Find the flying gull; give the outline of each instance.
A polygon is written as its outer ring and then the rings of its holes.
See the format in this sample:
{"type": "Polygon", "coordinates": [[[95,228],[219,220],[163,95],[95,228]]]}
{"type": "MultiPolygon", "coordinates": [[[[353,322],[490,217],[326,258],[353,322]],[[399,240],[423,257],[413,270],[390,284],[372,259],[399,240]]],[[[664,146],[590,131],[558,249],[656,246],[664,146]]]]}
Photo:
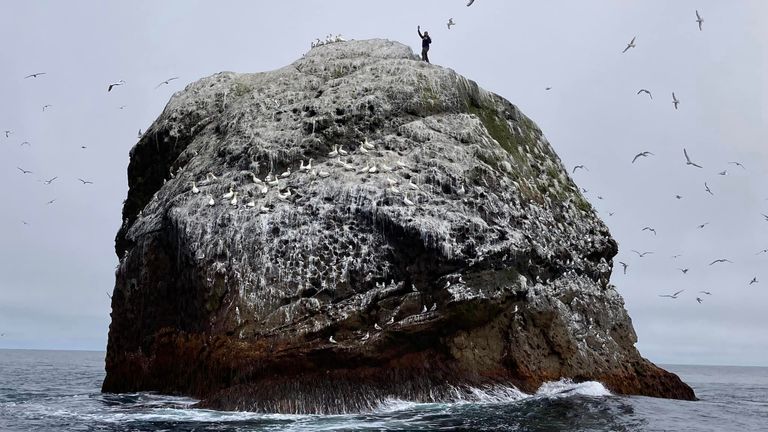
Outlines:
{"type": "Polygon", "coordinates": [[[108,88],[108,92],[110,92],[111,91],[113,87],[124,85],[126,83],[122,80],[119,80],[119,81],[109,84],[108,88]]]}
{"type": "Polygon", "coordinates": [[[472,5],[473,4],[475,0],[469,0],[466,6],[468,7],[472,5]]]}
{"type": "Polygon", "coordinates": [[[623,274],[626,274],[626,271],[628,267],[628,264],[627,264],[623,262],[619,262],[620,266],[621,264],[623,268],[623,274]]]}
{"type": "Polygon", "coordinates": [[[640,89],[637,93],[637,95],[640,95],[642,93],[648,94],[648,95],[652,101],[653,98],[652,95],[650,91],[646,89],[640,89]]]}
{"type": "Polygon", "coordinates": [[[36,78],[39,76],[44,75],[47,73],[45,72],[38,72],[40,73],[36,73],[25,76],[24,79],[31,78],[36,78]]]}
{"type": "Polygon", "coordinates": [[[682,273],[683,274],[688,274],[686,273],[690,270],[687,268],[678,268],[682,273]]]}
{"type": "Polygon", "coordinates": [[[82,182],[83,185],[92,184],[94,183],[92,181],[88,181],[80,178],[77,179],[82,182]]]}
{"type": "Polygon", "coordinates": [[[758,277],[753,277],[753,278],[749,283],[749,285],[751,285],[759,282],[757,278],[758,277]]]}
{"type": "Polygon", "coordinates": [[[47,205],[50,205],[54,203],[56,200],[57,199],[53,199],[49,201],[45,204],[47,205]]]}
{"type": "Polygon", "coordinates": [[[643,252],[641,254],[641,252],[634,250],[631,251],[635,253],[641,258],[644,257],[645,255],[652,254],[654,253],[649,251],[643,252]]]}
{"type": "Polygon", "coordinates": [[[698,227],[699,229],[703,229],[705,226],[709,224],[709,222],[705,222],[705,223],[698,225],[698,227]]]}
{"type": "Polygon", "coordinates": [[[622,53],[626,53],[630,48],[635,48],[636,46],[635,44],[636,36],[632,38],[632,39],[627,45],[627,46],[622,52],[622,53]]]}
{"type": "Polygon", "coordinates": [[[705,181],[704,186],[705,184],[705,189],[710,195],[714,195],[713,193],[710,189],[707,183],[705,181]]]}
{"type": "Polygon", "coordinates": [[[643,228],[642,231],[648,231],[653,232],[654,236],[655,235],[657,234],[655,229],[647,226],[643,228]]]}
{"type": "Polygon", "coordinates": [[[49,185],[59,177],[56,176],[48,180],[44,181],[45,186],[46,185],[49,185]]]}
{"type": "Polygon", "coordinates": [[[54,106],[50,104],[47,104],[42,107],[42,111],[45,112],[46,109],[54,106]]]}
{"type": "Polygon", "coordinates": [[[680,102],[676,97],[675,93],[673,92],[672,91],[672,96],[673,100],[672,102],[676,110],[678,109],[678,104],[679,106],[680,102]]]}
{"type": "Polygon", "coordinates": [[[704,301],[699,297],[696,297],[696,301],[700,304],[704,301]]]}
{"type": "Polygon", "coordinates": [[[448,29],[450,30],[453,25],[455,25],[455,23],[452,18],[449,18],[449,20],[447,24],[448,29]]]}
{"type": "Polygon", "coordinates": [[[5,137],[8,138],[9,138],[9,136],[14,132],[11,130],[5,130],[4,133],[5,133],[5,137]]]}
{"type": "Polygon", "coordinates": [[[686,290],[680,290],[671,295],[667,294],[663,295],[659,295],[659,297],[666,297],[674,299],[676,299],[680,293],[681,293],[686,290]]]}
{"type": "Polygon", "coordinates": [[[697,9],[696,11],[696,17],[697,17],[696,21],[700,30],[701,32],[702,30],[702,25],[704,21],[700,14],[699,13],[697,9]]]}
{"type": "Polygon", "coordinates": [[[584,165],[578,165],[573,168],[572,173],[576,173],[574,172],[578,169],[583,169],[589,171],[587,167],[584,165]]]}
{"type": "Polygon", "coordinates": [[[712,295],[711,292],[707,291],[699,291],[699,292],[704,294],[707,295],[712,295]]]}
{"type": "Polygon", "coordinates": [[[156,89],[165,84],[169,84],[171,82],[169,81],[175,80],[180,78],[176,76],[177,77],[172,77],[158,84],[155,88],[156,89]]]}
{"type": "Polygon", "coordinates": [[[22,174],[31,174],[34,172],[27,170],[23,169],[23,168],[18,167],[16,168],[22,172],[22,174]]]}
{"type": "Polygon", "coordinates": [[[717,174],[723,176],[727,175],[727,170],[725,170],[720,172],[717,174]]]}
{"type": "Polygon", "coordinates": [[[684,154],[686,161],[686,165],[691,165],[700,168],[702,168],[702,166],[692,162],[688,154],[686,149],[684,147],[684,154]]]}
{"type": "Polygon", "coordinates": [[[728,162],[729,164],[733,164],[738,166],[745,170],[746,170],[746,169],[743,164],[740,163],[736,161],[731,161],[733,162],[728,162]]]}
{"type": "Polygon", "coordinates": [[[635,163],[636,160],[641,157],[647,157],[655,154],[651,153],[653,152],[646,151],[642,151],[644,152],[639,153],[633,157],[632,163],[635,163]]]}
{"type": "Polygon", "coordinates": [[[713,261],[708,265],[713,265],[717,263],[733,263],[733,262],[727,259],[718,259],[713,261]]]}

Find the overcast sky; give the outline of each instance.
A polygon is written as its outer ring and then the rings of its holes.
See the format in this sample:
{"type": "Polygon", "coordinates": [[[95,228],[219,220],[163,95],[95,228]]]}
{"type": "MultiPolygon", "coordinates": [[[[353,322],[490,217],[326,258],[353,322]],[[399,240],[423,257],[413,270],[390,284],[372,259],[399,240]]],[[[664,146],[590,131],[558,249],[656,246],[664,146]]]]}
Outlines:
{"type": "Polygon", "coordinates": [[[435,64],[451,68],[518,105],[542,129],[569,170],[579,163],[588,166],[573,175],[621,245],[618,260],[630,264],[625,276],[617,262],[612,281],[625,300],[639,337],[638,348],[648,359],[663,363],[768,365],[768,254],[756,254],[768,246],[768,191],[768,85],[768,2],[761,0],[550,0],[546,1],[478,0],[468,9],[464,0],[199,1],[57,1],[3,0],[0,9],[0,197],[0,348],[105,349],[115,266],[113,243],[127,189],[128,153],[141,129],[145,130],[159,114],[171,95],[189,83],[219,71],[256,72],[276,69],[294,61],[309,49],[311,40],[332,33],[355,39],[388,38],[420,48],[416,25],[430,31],[433,41],[430,57],[435,64]],[[683,147],[703,169],[684,166],[683,147]],[[643,150],[656,154],[631,164],[633,156],[643,150]],[[703,31],[699,31],[694,17],[697,8],[705,19],[703,31]],[[122,79],[128,84],[106,93],[107,84],[122,79]],[[685,288],[677,301],[658,297],[685,288]],[[677,112],[670,101],[672,90],[682,102],[677,112]],[[174,75],[181,78],[155,90],[157,84],[174,75]],[[636,48],[621,52],[632,37],[637,36],[636,48]],[[641,88],[652,90],[653,98],[635,93],[641,88]],[[641,259],[630,250],[655,252],[641,259]],[[734,263],[707,265],[722,257],[734,263]],[[449,31],[445,24],[451,16],[457,24],[449,31]],[[657,229],[658,235],[642,230],[646,225],[657,229]],[[37,78],[23,78],[37,72],[48,73],[37,78]],[[706,181],[715,196],[703,190],[706,181]],[[745,170],[728,162],[741,161],[745,170]],[[42,181],[58,176],[49,186],[42,181]],[[77,178],[95,182],[85,186],[77,178]]]}

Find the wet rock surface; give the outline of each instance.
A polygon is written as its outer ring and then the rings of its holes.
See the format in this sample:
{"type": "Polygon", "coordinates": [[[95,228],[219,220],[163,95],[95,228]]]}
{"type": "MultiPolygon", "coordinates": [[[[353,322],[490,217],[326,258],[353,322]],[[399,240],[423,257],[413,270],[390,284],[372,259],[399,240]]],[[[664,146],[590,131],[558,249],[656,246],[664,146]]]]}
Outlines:
{"type": "Polygon", "coordinates": [[[203,407],[297,413],[329,413],[368,410],[389,396],[419,401],[450,400],[472,388],[511,385],[531,392],[543,382],[563,377],[604,382],[614,392],[686,399],[694,398],[693,391],[676,377],[642,358],[635,348],[636,336],[620,295],[608,281],[618,245],[570,178],[539,128],[512,104],[449,69],[420,62],[408,47],[384,39],[334,43],[315,48],[295,63],[275,71],[252,74],[220,73],[192,84],[176,95],[131,151],[128,194],[115,247],[119,257],[103,390],[111,392],[154,391],[195,396],[203,407]]]}

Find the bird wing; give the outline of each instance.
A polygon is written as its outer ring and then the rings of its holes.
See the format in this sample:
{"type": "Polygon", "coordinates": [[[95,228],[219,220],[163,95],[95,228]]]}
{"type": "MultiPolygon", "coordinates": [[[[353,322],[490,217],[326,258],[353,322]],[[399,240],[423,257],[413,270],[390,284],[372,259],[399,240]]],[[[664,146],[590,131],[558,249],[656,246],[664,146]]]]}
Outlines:
{"type": "Polygon", "coordinates": [[[700,21],[701,18],[699,13],[696,9],[696,13],[697,19],[699,19],[700,21]]]}
{"type": "Polygon", "coordinates": [[[684,147],[684,155],[686,159],[687,163],[691,164],[691,161],[688,154],[686,149],[684,147]]]}
{"type": "Polygon", "coordinates": [[[642,154],[639,154],[635,155],[632,161],[632,163],[635,163],[636,159],[640,157],[641,155],[642,157],[642,154]]]}
{"type": "Polygon", "coordinates": [[[631,41],[630,40],[630,45],[633,45],[635,43],[636,37],[637,36],[633,37],[631,41]]]}
{"type": "Polygon", "coordinates": [[[684,289],[682,290],[680,290],[674,293],[673,296],[676,296],[685,291],[684,289]]]}

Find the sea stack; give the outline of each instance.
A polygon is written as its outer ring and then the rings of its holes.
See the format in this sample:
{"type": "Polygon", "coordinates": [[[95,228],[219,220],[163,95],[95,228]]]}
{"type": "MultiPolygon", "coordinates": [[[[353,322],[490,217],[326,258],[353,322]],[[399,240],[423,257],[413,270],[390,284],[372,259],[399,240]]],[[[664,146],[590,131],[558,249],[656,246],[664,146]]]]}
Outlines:
{"type": "Polygon", "coordinates": [[[389,397],[418,401],[449,401],[474,387],[512,386],[532,392],[543,382],[567,377],[577,381],[598,380],[617,393],[694,400],[694,391],[677,377],[641,357],[634,345],[637,339],[621,297],[609,282],[617,244],[572,180],[540,129],[514,105],[445,67],[420,62],[408,46],[385,39],[330,43],[314,48],[293,64],[271,72],[244,74],[225,72],[195,82],[176,95],[131,151],[128,172],[129,189],[115,246],[121,262],[116,272],[106,364],[105,392],[153,391],[193,396],[206,408],[291,413],[334,413],[367,411],[389,397]],[[220,197],[231,189],[237,192],[241,205],[232,205],[220,197]],[[328,156],[335,148],[346,150],[347,156],[328,156]],[[298,168],[312,157],[312,171],[298,168]],[[292,175],[267,182],[290,168],[292,175]],[[366,138],[375,148],[359,150],[366,138]],[[202,193],[189,191],[193,181],[202,193]]]}

